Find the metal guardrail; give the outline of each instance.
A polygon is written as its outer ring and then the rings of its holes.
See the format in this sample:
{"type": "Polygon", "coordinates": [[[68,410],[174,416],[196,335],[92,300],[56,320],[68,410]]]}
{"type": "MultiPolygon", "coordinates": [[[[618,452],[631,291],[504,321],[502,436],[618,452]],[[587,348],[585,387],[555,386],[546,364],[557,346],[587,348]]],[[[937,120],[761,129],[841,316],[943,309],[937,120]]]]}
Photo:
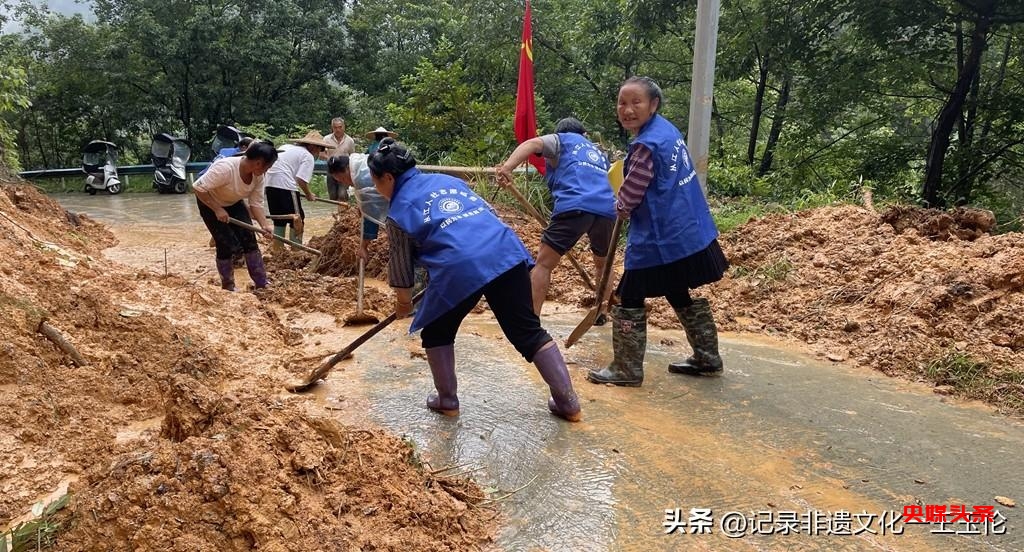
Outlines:
{"type": "MultiPolygon", "coordinates": [[[[25,171],[19,172],[19,176],[26,179],[37,178],[51,178],[76,176],[85,174],[82,168],[76,168],[48,169],[25,171]]],[[[155,171],[155,167],[151,164],[147,165],[134,165],[118,166],[117,171],[119,176],[124,175],[132,175],[151,174],[155,171]]],[[[190,162],[186,164],[186,173],[193,174],[200,172],[209,166],[211,162],[190,162]]],[[[323,166],[323,171],[326,175],[326,165],[320,162],[323,166]]]]}
{"type": "MultiPolygon", "coordinates": [[[[438,172],[460,177],[475,176],[494,173],[494,169],[490,167],[467,167],[424,165],[420,165],[416,167],[425,172],[438,172]]],[[[26,179],[45,178],[64,178],[78,176],[84,177],[85,173],[82,168],[47,169],[18,172],[19,176],[26,179]]],[[[118,176],[145,175],[152,174],[155,170],[154,165],[130,165],[126,166],[117,166],[118,176]]],[[[211,162],[188,162],[186,166],[186,173],[191,176],[200,172],[209,166],[211,162]]],[[[326,162],[322,160],[316,160],[314,167],[314,174],[327,175],[326,162]]],[[[527,168],[518,168],[513,172],[534,174],[536,170],[527,165],[527,168]]]]}

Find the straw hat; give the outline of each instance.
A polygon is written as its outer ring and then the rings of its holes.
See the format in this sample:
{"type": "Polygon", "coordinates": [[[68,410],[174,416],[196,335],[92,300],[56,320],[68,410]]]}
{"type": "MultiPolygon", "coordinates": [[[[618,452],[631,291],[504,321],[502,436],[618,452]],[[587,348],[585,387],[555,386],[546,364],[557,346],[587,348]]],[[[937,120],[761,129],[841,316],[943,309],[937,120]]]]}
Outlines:
{"type": "Polygon", "coordinates": [[[298,145],[309,145],[321,147],[328,149],[336,147],[334,145],[329,143],[324,140],[323,136],[316,131],[311,131],[302,138],[292,141],[298,145]]]}
{"type": "Polygon", "coordinates": [[[365,133],[366,138],[373,138],[377,134],[385,134],[392,138],[397,138],[398,136],[397,132],[390,131],[385,128],[381,126],[372,131],[365,133]]]}

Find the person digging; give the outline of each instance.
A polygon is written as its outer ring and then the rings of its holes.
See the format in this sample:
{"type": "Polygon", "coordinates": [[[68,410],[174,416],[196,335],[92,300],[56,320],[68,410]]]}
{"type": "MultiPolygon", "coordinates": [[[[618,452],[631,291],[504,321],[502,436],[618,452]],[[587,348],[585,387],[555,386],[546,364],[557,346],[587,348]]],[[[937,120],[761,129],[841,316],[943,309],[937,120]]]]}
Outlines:
{"type": "MultiPolygon", "coordinates": [[[[504,187],[514,186],[512,171],[534,154],[542,154],[546,165],[545,181],[554,201],[550,222],[543,232],[535,266],[530,273],[534,311],[539,317],[546,298],[553,270],[585,233],[589,238],[596,279],[602,273],[616,216],[614,195],[608,181],[609,163],[605,155],[588,139],[583,123],[571,116],[558,121],[554,133],[526,140],[515,149],[505,162],[495,167],[498,184],[504,187]]],[[[604,325],[605,313],[600,313],[595,325],[604,325]]],[[[598,304],[606,301],[607,297],[597,298],[598,304]]]]}
{"type": "Polygon", "coordinates": [[[529,270],[533,262],[519,238],[464,181],[447,175],[421,173],[416,167],[415,157],[404,146],[385,138],[368,162],[376,190],[390,202],[386,223],[390,248],[388,279],[396,297],[395,316],[402,319],[412,313],[415,265],[425,266],[430,277],[409,331],[422,330],[421,338],[436,391],[428,396],[426,403],[428,409],[450,416],[458,415],[460,409],[455,368],[455,340],[460,324],[484,296],[505,336],[527,362],[532,362],[549,388],[548,408],[553,415],[574,422],[581,419],[581,407],[559,348],[541,325],[539,318],[533,311],[529,270]]]}
{"type": "MultiPolygon", "coordinates": [[[[312,201],[316,199],[309,186],[313,174],[315,159],[321,152],[332,146],[328,143],[315,131],[311,131],[303,137],[281,147],[278,161],[266,174],[266,190],[267,204],[274,223],[274,233],[280,237],[285,237],[287,227],[291,227],[290,240],[302,245],[303,237],[303,222],[305,215],[300,197],[300,190],[307,200],[312,201]],[[297,215],[297,217],[283,218],[282,215],[297,215]]],[[[270,250],[275,254],[281,251],[280,242],[275,241],[270,250]]]]}
{"type": "Polygon", "coordinates": [[[271,234],[273,226],[265,217],[264,206],[264,175],[277,160],[277,152],[272,145],[259,141],[250,146],[243,156],[227,158],[215,163],[193,186],[199,209],[200,215],[215,241],[216,251],[216,265],[223,290],[235,291],[234,269],[231,256],[240,253],[244,256],[249,274],[256,288],[261,289],[268,285],[267,271],[254,232],[229,224],[229,217],[247,223],[256,222],[266,234],[271,234]]]}

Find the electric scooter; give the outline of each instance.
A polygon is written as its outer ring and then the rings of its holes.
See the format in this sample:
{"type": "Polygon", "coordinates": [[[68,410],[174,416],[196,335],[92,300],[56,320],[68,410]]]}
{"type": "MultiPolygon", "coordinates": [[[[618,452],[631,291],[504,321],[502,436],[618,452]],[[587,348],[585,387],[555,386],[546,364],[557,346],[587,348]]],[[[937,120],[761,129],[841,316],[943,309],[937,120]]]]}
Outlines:
{"type": "Polygon", "coordinates": [[[176,193],[181,194],[187,192],[186,171],[186,166],[191,153],[191,145],[183,139],[172,136],[166,133],[154,134],[151,149],[151,157],[155,169],[154,174],[153,187],[160,193],[176,193]]]}
{"type": "Polygon", "coordinates": [[[118,155],[118,147],[112,143],[99,140],[95,140],[88,143],[82,150],[83,155],[82,168],[86,175],[84,191],[94,196],[98,191],[106,190],[111,194],[118,194],[124,189],[118,177],[116,164],[118,155]]]}

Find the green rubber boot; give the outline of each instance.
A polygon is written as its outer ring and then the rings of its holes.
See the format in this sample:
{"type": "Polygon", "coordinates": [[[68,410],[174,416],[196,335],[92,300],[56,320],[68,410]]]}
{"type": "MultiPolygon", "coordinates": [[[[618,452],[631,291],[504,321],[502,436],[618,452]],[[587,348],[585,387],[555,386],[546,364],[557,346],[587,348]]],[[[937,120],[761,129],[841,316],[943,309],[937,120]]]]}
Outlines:
{"type": "Polygon", "coordinates": [[[693,351],[693,355],[683,362],[670,364],[668,368],[669,373],[692,375],[720,375],[724,370],[722,358],[719,353],[717,330],[710,305],[707,299],[695,299],[691,306],[674,310],[684,328],[687,339],[693,351]]]}
{"type": "Polygon", "coordinates": [[[645,354],[647,335],[647,323],[646,310],[642,308],[623,308],[617,305],[611,308],[611,312],[614,359],[609,366],[600,370],[590,370],[586,378],[591,382],[600,384],[607,383],[622,386],[639,387],[643,381],[643,362],[645,354]]]}
{"type": "MultiPolygon", "coordinates": [[[[270,248],[271,254],[278,255],[283,251],[283,243],[277,240],[272,240],[270,248]]],[[[286,236],[287,226],[276,226],[275,224],[273,234],[281,238],[285,238],[286,236]]]]}

